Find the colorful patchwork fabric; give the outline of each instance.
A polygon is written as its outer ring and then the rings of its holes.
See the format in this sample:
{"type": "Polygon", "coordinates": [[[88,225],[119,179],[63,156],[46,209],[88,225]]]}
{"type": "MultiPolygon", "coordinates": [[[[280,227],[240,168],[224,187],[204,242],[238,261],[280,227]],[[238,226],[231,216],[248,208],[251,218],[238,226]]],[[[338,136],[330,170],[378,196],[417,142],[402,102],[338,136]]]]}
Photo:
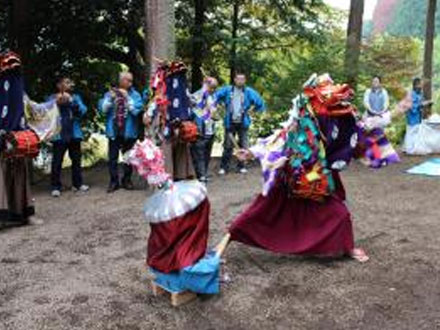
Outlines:
{"type": "Polygon", "coordinates": [[[191,95],[191,100],[195,106],[193,107],[193,111],[196,116],[201,119],[205,121],[212,119],[212,115],[216,112],[216,103],[213,96],[207,89],[208,88],[203,87],[202,89],[195,93],[191,95]]]}
{"type": "Polygon", "coordinates": [[[326,196],[330,195],[334,189],[334,185],[330,170],[327,167],[325,147],[319,130],[318,123],[311,112],[307,108],[307,98],[300,98],[295,101],[297,106],[299,101],[301,103],[297,120],[293,121],[283,129],[264,139],[260,139],[256,145],[251,148],[251,151],[261,164],[263,173],[263,195],[267,195],[271,188],[279,181],[288,186],[293,196],[317,200],[321,200],[326,196]]]}
{"type": "Polygon", "coordinates": [[[257,140],[259,141],[249,149],[260,162],[262,168],[263,178],[263,189],[262,193],[264,197],[267,195],[276,182],[278,171],[284,166],[288,159],[285,153],[284,147],[286,142],[287,135],[286,130],[279,130],[272,135],[266,138],[257,140]]]}
{"type": "Polygon", "coordinates": [[[152,99],[148,107],[147,113],[153,120],[153,126],[150,130],[149,135],[160,144],[165,139],[170,139],[172,135],[172,125],[176,122],[189,120],[191,115],[191,103],[188,93],[186,72],[187,68],[183,62],[163,62],[157,69],[150,82],[150,88],[153,95],[152,99]]]}
{"type": "Polygon", "coordinates": [[[289,120],[283,124],[283,129],[264,139],[260,139],[251,151],[261,164],[263,173],[263,195],[267,195],[271,188],[279,182],[287,186],[292,196],[320,201],[334,192],[335,185],[331,171],[344,169],[354,156],[354,152],[358,142],[358,129],[355,116],[356,110],[348,100],[354,95],[352,91],[347,85],[335,85],[328,75],[318,76],[314,75],[304,86],[304,92],[293,100],[289,120]]]}
{"type": "Polygon", "coordinates": [[[360,158],[361,162],[365,165],[374,168],[380,168],[391,164],[400,162],[400,158],[396,151],[386,137],[383,128],[377,128],[370,131],[362,130],[361,129],[359,145],[360,153],[361,157],[360,158]]]}
{"type": "Polygon", "coordinates": [[[303,198],[321,201],[333,192],[334,188],[334,184],[331,172],[327,167],[326,154],[325,148],[319,128],[318,123],[306,105],[305,103],[300,112],[299,118],[296,129],[289,131],[287,135],[287,141],[284,147],[284,153],[290,159],[284,168],[284,181],[288,186],[293,196],[303,198]]]}

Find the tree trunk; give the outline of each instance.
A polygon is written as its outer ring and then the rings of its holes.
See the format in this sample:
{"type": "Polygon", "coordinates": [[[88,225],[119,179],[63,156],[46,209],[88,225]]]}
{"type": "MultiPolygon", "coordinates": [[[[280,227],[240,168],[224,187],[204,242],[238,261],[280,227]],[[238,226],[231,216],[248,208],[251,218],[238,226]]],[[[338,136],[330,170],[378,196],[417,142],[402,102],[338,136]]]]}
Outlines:
{"type": "Polygon", "coordinates": [[[134,81],[134,85],[137,90],[141,90],[145,86],[146,78],[146,72],[143,64],[143,60],[139,54],[136,47],[133,43],[132,38],[128,37],[128,43],[129,49],[128,58],[129,60],[127,64],[131,73],[133,74],[134,81]]]}
{"type": "Polygon", "coordinates": [[[146,56],[145,56],[150,76],[155,72],[158,63],[156,59],[171,60],[175,57],[175,31],[174,24],[175,20],[174,7],[174,0],[145,0],[145,48],[146,56]]]}
{"type": "Polygon", "coordinates": [[[139,20],[138,15],[138,8],[131,6],[128,15],[128,19],[126,23],[124,22],[126,26],[126,30],[128,49],[128,53],[127,55],[128,63],[126,63],[133,74],[134,80],[134,85],[138,90],[142,90],[145,86],[146,81],[147,73],[145,69],[145,38],[140,35],[138,31],[139,27],[144,21],[143,19],[144,15],[142,15],[142,20],[139,20]]]}
{"type": "Polygon", "coordinates": [[[192,41],[192,75],[191,79],[193,92],[201,88],[203,79],[202,67],[205,50],[204,49],[204,38],[203,27],[205,22],[206,0],[195,0],[195,13],[193,30],[192,41]]]}
{"type": "Polygon", "coordinates": [[[13,0],[11,7],[10,23],[9,34],[9,48],[19,54],[21,58],[23,65],[25,78],[28,75],[29,69],[27,65],[31,54],[31,50],[32,44],[29,39],[29,33],[28,28],[29,24],[31,24],[29,20],[30,18],[29,14],[32,10],[31,6],[31,2],[27,0],[13,0]]]}
{"type": "Polygon", "coordinates": [[[237,70],[237,47],[236,43],[237,43],[238,30],[239,20],[240,0],[235,0],[233,6],[232,29],[232,40],[230,54],[230,79],[231,83],[233,83],[234,77],[237,70]]]}
{"type": "Polygon", "coordinates": [[[426,19],[425,49],[424,52],[424,65],[423,69],[424,85],[424,95],[427,100],[431,100],[432,96],[432,82],[433,60],[433,52],[435,32],[435,20],[437,0],[428,0],[428,5],[426,19]]]}
{"type": "Polygon", "coordinates": [[[358,72],[360,51],[362,32],[363,19],[364,5],[364,0],[351,0],[349,19],[347,34],[346,54],[345,63],[345,70],[347,78],[348,83],[355,89],[357,78],[358,72]]]}

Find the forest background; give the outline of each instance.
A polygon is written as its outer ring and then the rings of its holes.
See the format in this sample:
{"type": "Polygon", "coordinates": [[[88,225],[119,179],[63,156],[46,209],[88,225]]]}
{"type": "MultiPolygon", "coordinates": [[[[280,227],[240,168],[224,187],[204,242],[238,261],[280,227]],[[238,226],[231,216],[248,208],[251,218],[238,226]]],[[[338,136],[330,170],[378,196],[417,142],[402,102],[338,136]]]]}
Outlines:
{"type": "MultiPolygon", "coordinates": [[[[189,65],[189,79],[193,91],[199,88],[203,77],[202,72],[217,77],[221,83],[229,83],[232,74],[239,69],[248,75],[249,84],[261,92],[268,105],[267,113],[257,117],[252,132],[253,137],[267,135],[286,115],[292,98],[299,92],[304,81],[313,73],[328,73],[338,82],[347,81],[345,58],[347,43],[347,27],[349,12],[333,8],[330,1],[312,0],[174,0],[165,0],[171,3],[175,14],[171,23],[174,30],[174,38],[162,37],[160,29],[155,31],[155,39],[173,43],[176,57],[189,65]]],[[[96,110],[98,99],[117,79],[118,72],[125,68],[134,72],[136,88],[143,91],[147,86],[150,61],[146,45],[151,34],[146,33],[146,1],[140,0],[52,0],[42,1],[20,0],[0,0],[0,49],[6,49],[15,42],[24,60],[27,91],[35,100],[40,101],[53,92],[56,78],[61,75],[70,75],[76,82],[78,92],[82,94],[90,110],[84,122],[88,135],[103,130],[103,119],[96,110]]],[[[381,76],[394,104],[404,96],[414,77],[422,75],[424,40],[426,21],[427,1],[395,0],[378,0],[372,21],[364,21],[356,83],[356,103],[362,112],[362,96],[374,75],[381,76]]],[[[437,36],[434,45],[432,87],[435,113],[440,96],[440,41],[437,36]]],[[[395,144],[400,143],[406,127],[402,117],[388,128],[388,135],[395,144]]],[[[436,26],[440,25],[440,13],[436,13],[436,26]]]]}

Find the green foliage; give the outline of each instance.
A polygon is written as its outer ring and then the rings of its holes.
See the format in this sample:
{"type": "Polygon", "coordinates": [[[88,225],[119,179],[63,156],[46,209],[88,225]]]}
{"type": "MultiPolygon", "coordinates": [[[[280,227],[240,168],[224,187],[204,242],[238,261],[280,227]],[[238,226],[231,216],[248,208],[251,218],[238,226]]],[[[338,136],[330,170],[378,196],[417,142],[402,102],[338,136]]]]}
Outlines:
{"type": "MultiPolygon", "coordinates": [[[[209,0],[206,15],[207,19],[202,38],[205,44],[203,69],[209,74],[217,76],[222,82],[228,82],[229,75],[230,52],[233,42],[237,47],[237,57],[236,62],[238,68],[248,74],[251,83],[253,84],[258,77],[265,74],[268,63],[259,54],[282,48],[290,48],[294,47],[293,39],[312,40],[318,41],[325,28],[324,24],[318,19],[321,11],[327,9],[322,0],[257,0],[238,0],[240,5],[237,39],[233,39],[231,35],[232,29],[233,1],[219,0],[209,0]]],[[[178,56],[191,64],[191,48],[192,38],[191,31],[193,20],[193,10],[192,1],[182,1],[176,1],[176,22],[178,45],[178,56]]]]}
{"type": "MultiPolygon", "coordinates": [[[[427,1],[400,0],[394,13],[390,24],[387,26],[386,31],[390,34],[397,36],[409,36],[413,37],[424,38],[425,34],[426,21],[427,1]]],[[[436,18],[436,32],[440,31],[440,11],[437,9],[436,18]]]]}
{"type": "Polygon", "coordinates": [[[440,105],[440,36],[437,36],[434,43],[434,50],[433,71],[433,82],[432,80],[433,96],[434,104],[438,105],[439,103],[440,105]]]}
{"type": "MultiPolygon", "coordinates": [[[[344,66],[346,34],[340,23],[347,19],[344,13],[330,8],[321,0],[238,0],[240,5],[237,38],[232,38],[233,1],[221,0],[206,0],[206,21],[202,35],[193,35],[195,9],[193,0],[176,0],[176,28],[178,57],[191,65],[193,61],[192,46],[196,38],[202,39],[204,47],[202,54],[204,71],[208,74],[215,76],[223,83],[229,82],[229,74],[232,44],[237,48],[235,62],[238,68],[248,74],[249,85],[261,92],[268,106],[267,114],[255,116],[252,136],[266,136],[286,117],[292,98],[301,91],[303,82],[313,73],[328,73],[338,82],[345,81],[344,66]]],[[[53,92],[55,76],[66,73],[74,79],[90,110],[85,121],[87,136],[103,129],[102,118],[96,111],[96,105],[100,96],[116,79],[118,71],[124,66],[135,72],[138,85],[144,81],[144,67],[143,0],[98,0],[94,1],[78,0],[56,0],[34,1],[28,0],[30,17],[26,25],[30,63],[26,67],[28,93],[38,101],[53,92]]],[[[361,107],[361,100],[364,90],[369,87],[372,75],[378,74],[384,77],[384,84],[391,94],[394,102],[401,98],[412,77],[420,73],[421,42],[410,37],[382,36],[367,41],[362,50],[356,104],[361,107]]],[[[413,25],[408,31],[399,28],[397,35],[419,35],[423,30],[425,5],[414,5],[415,1],[402,0],[394,23],[413,25]]],[[[8,14],[11,9],[12,0],[1,0],[4,10],[0,12],[0,47],[4,49],[10,42],[8,35],[8,14]]],[[[400,126],[390,128],[390,134],[397,140],[401,133],[400,126]]],[[[440,87],[440,76],[435,75],[434,88],[440,87]]],[[[365,24],[364,35],[368,35],[372,24],[365,24]]]]}
{"type": "Polygon", "coordinates": [[[392,124],[388,127],[387,128],[385,132],[386,132],[387,137],[392,144],[396,145],[396,146],[401,144],[404,138],[404,137],[406,130],[406,121],[404,116],[401,117],[393,120],[392,124]]]}
{"type": "Polygon", "coordinates": [[[280,124],[288,119],[288,114],[287,107],[283,107],[284,111],[276,111],[270,110],[266,113],[262,115],[253,115],[253,124],[250,129],[250,134],[252,138],[260,137],[264,137],[268,136],[272,134],[274,129],[278,128],[280,124]]]}
{"type": "MultiPolygon", "coordinates": [[[[336,27],[325,34],[326,41],[322,43],[297,42],[296,47],[287,51],[276,50],[264,55],[270,64],[265,75],[255,82],[264,88],[261,89],[269,109],[266,115],[256,118],[252,132],[253,136],[265,136],[287,117],[287,112],[292,98],[301,91],[302,85],[312,73],[323,73],[328,72],[336,82],[345,82],[344,71],[345,34],[340,28],[336,27]]],[[[392,107],[403,98],[411,83],[412,78],[420,73],[421,63],[422,44],[418,39],[387,36],[378,36],[363,45],[360,63],[359,81],[357,86],[355,103],[361,112],[363,111],[362,101],[365,90],[370,87],[372,77],[377,74],[382,77],[384,86],[390,92],[392,107]]],[[[396,144],[401,143],[405,130],[405,119],[399,118],[389,128],[390,140],[396,144]]]]}
{"type": "Polygon", "coordinates": [[[422,44],[419,40],[408,37],[377,36],[364,45],[360,67],[359,83],[358,90],[361,91],[370,86],[372,77],[375,75],[381,76],[384,84],[394,99],[399,100],[404,97],[405,93],[410,87],[412,78],[419,74],[421,69],[421,60],[422,44]]]}
{"type": "MultiPolygon", "coordinates": [[[[144,47],[143,39],[139,29],[142,25],[143,17],[143,0],[137,0],[128,1],[122,0],[99,0],[95,1],[77,0],[60,0],[32,1],[28,0],[26,17],[29,19],[23,23],[22,29],[26,32],[27,45],[21,46],[21,50],[27,53],[29,59],[25,66],[25,73],[29,94],[34,97],[41,98],[53,92],[55,76],[67,74],[74,76],[79,81],[83,81],[94,88],[95,92],[103,90],[115,77],[115,73],[120,67],[121,62],[126,65],[136,74],[143,65],[142,59],[144,47]]],[[[9,36],[3,40],[2,48],[13,42],[14,34],[8,34],[9,27],[3,23],[0,26],[0,35],[9,36]]],[[[3,0],[7,5],[6,9],[10,12],[12,0],[3,0]]],[[[91,104],[96,104],[96,97],[93,97],[91,104]]]]}
{"type": "Polygon", "coordinates": [[[6,2],[2,0],[0,3],[2,10],[0,10],[0,50],[7,48],[8,40],[7,36],[7,32],[9,28],[9,21],[10,19],[9,14],[11,10],[10,5],[11,7],[10,1],[6,2]]]}

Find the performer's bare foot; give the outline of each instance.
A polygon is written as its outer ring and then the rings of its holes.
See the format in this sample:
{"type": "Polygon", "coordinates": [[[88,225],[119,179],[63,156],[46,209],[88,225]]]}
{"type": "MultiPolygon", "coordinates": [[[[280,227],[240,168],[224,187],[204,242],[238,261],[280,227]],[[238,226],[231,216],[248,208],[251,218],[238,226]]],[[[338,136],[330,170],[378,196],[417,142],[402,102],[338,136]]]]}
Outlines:
{"type": "Polygon", "coordinates": [[[363,249],[359,248],[355,248],[351,251],[350,255],[351,257],[359,262],[364,263],[368,261],[369,259],[368,255],[366,253],[363,249]]]}

